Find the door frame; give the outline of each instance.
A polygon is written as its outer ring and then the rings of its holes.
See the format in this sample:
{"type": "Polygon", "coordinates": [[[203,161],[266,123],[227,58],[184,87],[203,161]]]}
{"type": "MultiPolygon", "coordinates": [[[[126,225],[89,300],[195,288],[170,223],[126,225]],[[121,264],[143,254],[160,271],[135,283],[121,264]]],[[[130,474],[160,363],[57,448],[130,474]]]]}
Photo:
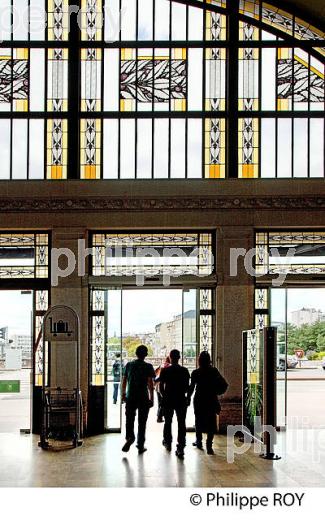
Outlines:
{"type": "MultiPolygon", "coordinates": [[[[107,363],[106,348],[105,346],[104,364],[104,383],[103,387],[93,385],[91,380],[92,376],[92,317],[96,315],[92,310],[91,305],[91,295],[94,290],[99,290],[112,289],[121,290],[121,334],[123,334],[123,291],[128,290],[182,290],[182,316],[184,313],[184,292],[193,289],[197,290],[197,296],[196,301],[197,307],[196,311],[197,343],[197,354],[200,349],[200,290],[208,289],[212,291],[212,311],[209,313],[212,317],[212,332],[211,357],[213,364],[217,358],[216,331],[216,292],[217,286],[215,277],[211,280],[202,279],[201,283],[197,282],[197,276],[194,284],[188,280],[184,283],[178,282],[167,287],[152,281],[148,286],[147,282],[143,287],[136,287],[135,284],[125,280],[123,284],[117,282],[115,278],[112,284],[106,278],[104,284],[96,278],[96,282],[89,284],[89,356],[89,394],[90,398],[88,404],[90,417],[94,416],[92,408],[99,404],[98,401],[104,399],[103,408],[103,418],[94,426],[90,426],[90,433],[121,433],[122,428],[106,428],[107,408],[107,395],[106,391],[107,381],[107,363]]],[[[184,320],[182,317],[182,357],[183,355],[183,334],[184,320]]],[[[101,314],[103,316],[107,315],[106,302],[104,309],[101,314]]],[[[107,327],[105,327],[105,344],[106,346],[106,337],[107,327]]]]}
{"type": "MultiPolygon", "coordinates": [[[[285,343],[286,341],[285,350],[285,359],[287,359],[287,352],[288,330],[287,331],[288,317],[288,290],[291,289],[293,290],[298,289],[302,290],[305,289],[325,289],[325,277],[323,281],[319,279],[314,280],[310,279],[310,274],[309,277],[305,279],[286,279],[282,286],[278,287],[272,286],[271,279],[261,281],[261,279],[256,279],[255,289],[263,288],[268,290],[268,309],[267,313],[269,320],[269,325],[271,325],[271,299],[272,289],[275,290],[279,289],[285,290],[285,343]]],[[[287,366],[285,368],[285,426],[277,426],[277,431],[287,431],[288,405],[288,389],[287,366]]],[[[277,380],[277,373],[274,374],[275,380],[277,380]]],[[[256,312],[255,308],[254,314],[256,312]]]]}

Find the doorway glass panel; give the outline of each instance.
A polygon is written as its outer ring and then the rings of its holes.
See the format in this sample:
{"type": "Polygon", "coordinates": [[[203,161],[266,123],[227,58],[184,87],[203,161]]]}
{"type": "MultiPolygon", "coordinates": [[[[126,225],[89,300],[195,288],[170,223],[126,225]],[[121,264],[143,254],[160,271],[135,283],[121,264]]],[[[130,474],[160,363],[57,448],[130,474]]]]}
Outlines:
{"type": "Polygon", "coordinates": [[[309,428],[325,428],[325,413],[319,405],[325,398],[325,288],[299,288],[271,289],[271,325],[276,326],[278,330],[277,375],[277,414],[278,426],[294,429],[309,428]]]}
{"type": "Polygon", "coordinates": [[[32,334],[33,312],[33,291],[22,291],[12,290],[10,291],[0,291],[0,433],[17,433],[21,430],[30,430],[31,424],[31,397],[32,375],[32,334]]]}
{"type": "Polygon", "coordinates": [[[121,396],[120,387],[122,376],[123,368],[127,360],[126,352],[122,348],[122,289],[109,289],[105,291],[105,325],[106,365],[106,415],[106,429],[113,430],[119,430],[121,427],[121,396]]]}
{"type": "Polygon", "coordinates": [[[271,308],[271,327],[277,327],[277,347],[276,368],[277,398],[277,426],[282,428],[286,427],[287,421],[287,339],[287,289],[272,289],[271,292],[270,304],[271,308]]]}

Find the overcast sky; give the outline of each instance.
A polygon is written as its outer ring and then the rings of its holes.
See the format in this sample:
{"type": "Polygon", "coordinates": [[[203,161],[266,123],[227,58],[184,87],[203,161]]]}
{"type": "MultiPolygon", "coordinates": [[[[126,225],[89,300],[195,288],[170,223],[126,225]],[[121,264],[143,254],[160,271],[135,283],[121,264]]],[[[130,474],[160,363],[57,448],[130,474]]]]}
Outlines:
{"type": "MultiPolygon", "coordinates": [[[[182,291],[174,289],[149,290],[145,289],[142,290],[123,290],[123,332],[138,333],[152,332],[157,324],[171,320],[178,314],[182,313],[182,291]]],[[[30,334],[30,329],[32,306],[32,295],[22,295],[20,291],[0,291],[0,327],[9,326],[9,335],[18,334],[30,334]]],[[[288,294],[288,317],[290,321],[292,311],[307,307],[321,309],[325,314],[325,289],[289,289],[288,294]]],[[[119,334],[120,324],[120,314],[121,304],[119,291],[111,291],[109,306],[109,335],[119,334]]],[[[272,321],[284,321],[284,289],[273,289],[272,294],[272,321]]],[[[187,310],[191,307],[190,303],[187,310]]]]}

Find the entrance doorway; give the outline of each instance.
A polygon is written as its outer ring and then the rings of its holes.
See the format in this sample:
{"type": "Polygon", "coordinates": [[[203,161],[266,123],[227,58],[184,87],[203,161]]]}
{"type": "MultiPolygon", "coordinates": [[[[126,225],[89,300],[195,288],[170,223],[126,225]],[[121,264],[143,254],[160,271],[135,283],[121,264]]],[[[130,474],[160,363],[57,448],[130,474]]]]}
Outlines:
{"type": "MultiPolygon", "coordinates": [[[[181,362],[191,373],[196,367],[199,352],[203,350],[209,351],[213,358],[214,352],[213,343],[215,320],[214,290],[209,288],[139,288],[93,288],[91,297],[92,305],[92,376],[93,386],[104,387],[105,400],[104,423],[105,430],[111,432],[121,432],[124,420],[123,408],[121,404],[120,385],[123,369],[127,362],[135,358],[136,347],[141,344],[145,344],[149,351],[148,362],[152,363],[155,369],[163,365],[171,349],[178,349],[181,353],[181,362]]],[[[187,421],[188,428],[194,428],[193,412],[189,411],[187,421]]],[[[155,413],[151,412],[151,420],[156,421],[155,413]]]]}
{"type": "Polygon", "coordinates": [[[322,404],[325,399],[325,288],[282,288],[280,289],[271,289],[271,299],[270,303],[271,315],[271,325],[278,327],[277,370],[277,422],[279,427],[296,429],[305,428],[325,428],[325,410],[322,404]]]}
{"type": "Polygon", "coordinates": [[[33,291],[1,290],[0,295],[0,433],[16,433],[20,431],[30,431],[31,423],[32,369],[33,357],[32,343],[33,331],[33,291]]]}
{"type": "MultiPolygon", "coordinates": [[[[178,349],[181,353],[181,362],[190,372],[195,368],[198,354],[198,337],[197,333],[198,321],[198,291],[194,289],[185,290],[179,289],[144,289],[138,290],[128,289],[121,291],[107,291],[107,320],[106,325],[107,329],[106,412],[106,430],[121,430],[123,421],[123,413],[121,414],[120,392],[119,387],[121,374],[116,368],[125,366],[127,362],[134,359],[136,347],[143,343],[148,347],[149,353],[147,361],[153,365],[155,369],[162,365],[172,349],[178,349]]],[[[193,416],[188,416],[187,422],[189,427],[195,425],[193,416]]],[[[155,409],[150,415],[152,421],[156,415],[157,395],[155,401],[155,409]]]]}

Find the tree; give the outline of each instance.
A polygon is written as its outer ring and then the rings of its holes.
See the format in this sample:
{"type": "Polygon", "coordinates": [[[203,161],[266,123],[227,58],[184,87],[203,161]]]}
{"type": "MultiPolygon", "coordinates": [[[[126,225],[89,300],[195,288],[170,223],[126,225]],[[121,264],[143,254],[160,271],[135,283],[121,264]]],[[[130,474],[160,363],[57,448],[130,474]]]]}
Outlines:
{"type": "Polygon", "coordinates": [[[288,324],[287,332],[288,342],[288,354],[294,354],[295,350],[300,349],[304,350],[306,352],[308,351],[319,352],[325,349],[325,322],[316,322],[315,324],[309,325],[306,324],[300,327],[296,327],[291,324],[288,324]]]}
{"type": "MultiPolygon", "coordinates": [[[[128,358],[135,357],[135,353],[138,346],[142,344],[142,342],[140,338],[136,336],[127,336],[127,337],[123,339],[122,346],[123,344],[123,350],[127,350],[127,354],[128,358]]],[[[148,350],[148,355],[152,357],[153,351],[153,350],[151,346],[147,346],[148,350]]]]}

